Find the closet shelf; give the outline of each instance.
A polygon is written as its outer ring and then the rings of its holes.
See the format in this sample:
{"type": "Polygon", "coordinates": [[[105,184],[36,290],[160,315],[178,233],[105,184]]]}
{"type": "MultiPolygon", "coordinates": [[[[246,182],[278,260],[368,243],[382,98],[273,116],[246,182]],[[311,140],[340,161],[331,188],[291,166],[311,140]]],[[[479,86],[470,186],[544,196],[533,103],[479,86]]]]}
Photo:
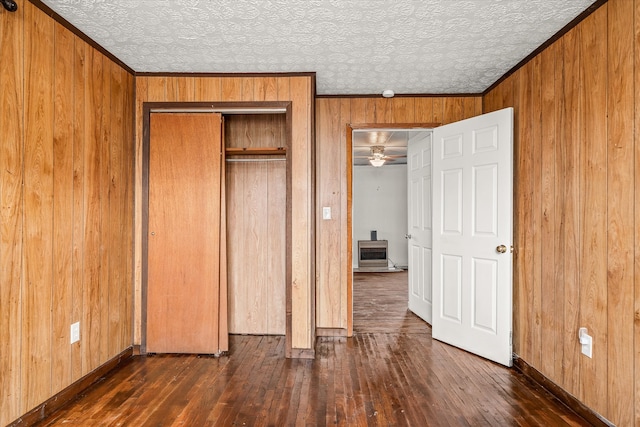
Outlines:
{"type": "Polygon", "coordinates": [[[225,153],[227,156],[234,155],[286,155],[286,147],[242,147],[238,148],[234,147],[225,147],[225,153]]]}

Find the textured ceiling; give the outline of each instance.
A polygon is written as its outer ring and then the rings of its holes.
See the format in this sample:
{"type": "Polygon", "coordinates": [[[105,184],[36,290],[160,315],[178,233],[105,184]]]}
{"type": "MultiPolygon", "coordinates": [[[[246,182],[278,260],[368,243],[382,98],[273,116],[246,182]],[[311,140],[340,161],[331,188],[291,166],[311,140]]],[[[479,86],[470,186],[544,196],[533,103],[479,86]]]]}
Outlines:
{"type": "Polygon", "coordinates": [[[589,6],[594,0],[239,0],[43,0],[47,5],[137,72],[317,72],[317,94],[379,94],[385,89],[393,89],[397,94],[480,93],[589,6]]]}

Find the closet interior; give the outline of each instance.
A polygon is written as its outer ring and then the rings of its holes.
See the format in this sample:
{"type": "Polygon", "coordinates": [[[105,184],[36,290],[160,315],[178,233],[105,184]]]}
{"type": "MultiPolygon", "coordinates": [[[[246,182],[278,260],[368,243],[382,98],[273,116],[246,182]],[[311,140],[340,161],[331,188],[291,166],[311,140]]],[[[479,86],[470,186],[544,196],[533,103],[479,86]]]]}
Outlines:
{"type": "Polygon", "coordinates": [[[225,176],[228,301],[228,333],[235,334],[286,335],[286,228],[287,206],[287,137],[286,114],[230,114],[224,116],[225,176]]]}

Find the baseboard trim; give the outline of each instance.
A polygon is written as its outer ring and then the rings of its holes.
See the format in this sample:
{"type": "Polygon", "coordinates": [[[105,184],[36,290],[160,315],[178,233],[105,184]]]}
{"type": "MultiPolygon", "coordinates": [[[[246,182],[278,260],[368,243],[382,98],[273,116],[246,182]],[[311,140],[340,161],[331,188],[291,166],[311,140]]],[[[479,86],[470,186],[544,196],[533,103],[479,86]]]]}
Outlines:
{"type": "Polygon", "coordinates": [[[342,328],[316,328],[316,337],[347,337],[347,330],[342,328]]]}
{"type": "Polygon", "coordinates": [[[61,408],[74,399],[86,389],[102,378],[108,373],[114,369],[120,367],[132,357],[133,353],[133,347],[130,347],[121,353],[108,361],[96,369],[70,385],[17,419],[6,427],[29,426],[43,420],[57,410],[61,408]]]}
{"type": "Polygon", "coordinates": [[[513,363],[514,368],[541,387],[545,389],[571,410],[595,427],[615,427],[615,425],[590,408],[585,405],[574,396],[552,381],[536,369],[514,354],[513,363]]]}

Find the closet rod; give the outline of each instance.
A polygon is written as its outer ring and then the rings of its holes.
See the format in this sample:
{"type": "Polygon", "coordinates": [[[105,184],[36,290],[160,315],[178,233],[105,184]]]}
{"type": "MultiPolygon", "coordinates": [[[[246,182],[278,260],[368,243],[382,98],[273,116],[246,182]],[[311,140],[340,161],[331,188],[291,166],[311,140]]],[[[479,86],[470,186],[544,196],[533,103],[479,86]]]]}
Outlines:
{"type": "Polygon", "coordinates": [[[286,161],[286,158],[259,158],[239,159],[231,159],[227,158],[225,162],[239,162],[237,163],[246,162],[269,162],[286,161]]]}

